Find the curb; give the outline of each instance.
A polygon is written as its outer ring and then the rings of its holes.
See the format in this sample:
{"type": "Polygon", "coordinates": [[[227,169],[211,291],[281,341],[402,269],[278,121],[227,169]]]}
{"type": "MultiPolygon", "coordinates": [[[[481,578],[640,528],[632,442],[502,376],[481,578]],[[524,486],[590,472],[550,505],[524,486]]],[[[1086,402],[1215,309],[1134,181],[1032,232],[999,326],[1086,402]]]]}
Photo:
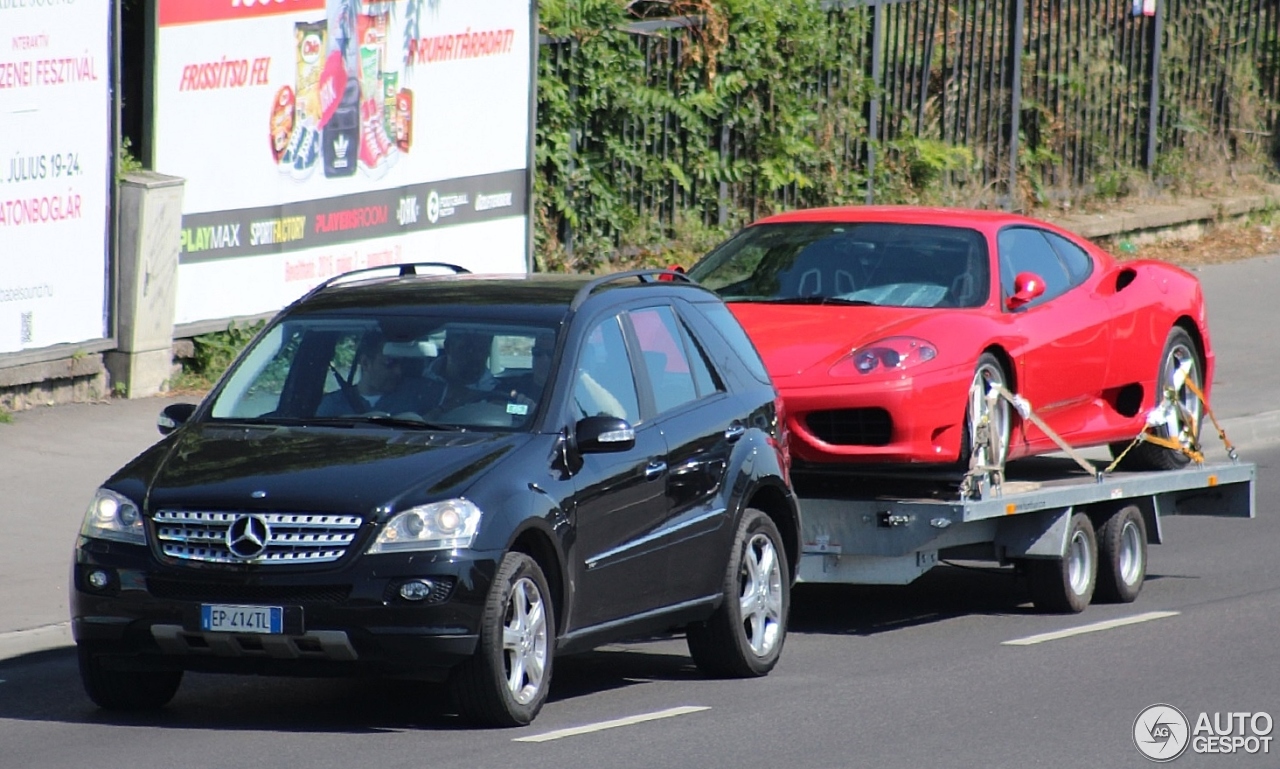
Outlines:
{"type": "Polygon", "coordinates": [[[74,640],[72,636],[70,621],[57,624],[10,632],[0,633],[0,662],[33,653],[74,646],[74,640]]]}
{"type": "MultiPolygon", "coordinates": [[[[35,628],[0,633],[0,662],[30,654],[75,646],[69,621],[35,628]]],[[[1220,420],[1221,427],[1237,449],[1259,448],[1280,443],[1280,409],[1251,416],[1229,418],[1220,420]]],[[[1211,461],[1225,461],[1225,448],[1211,435],[1205,439],[1215,441],[1205,452],[1211,455],[1211,461]]],[[[1248,457],[1242,457],[1242,461],[1248,461],[1248,457]]],[[[1210,423],[1206,428],[1213,429],[1210,423]]]]}

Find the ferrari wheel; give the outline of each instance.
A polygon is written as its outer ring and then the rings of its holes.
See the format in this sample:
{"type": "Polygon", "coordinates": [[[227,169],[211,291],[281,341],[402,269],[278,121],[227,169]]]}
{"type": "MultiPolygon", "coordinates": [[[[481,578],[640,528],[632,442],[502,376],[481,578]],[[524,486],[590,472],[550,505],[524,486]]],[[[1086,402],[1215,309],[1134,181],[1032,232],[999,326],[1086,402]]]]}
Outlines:
{"type": "Polygon", "coordinates": [[[961,465],[965,470],[974,465],[991,466],[1002,466],[1008,455],[1008,446],[1011,433],[1011,406],[1004,398],[997,398],[993,403],[987,398],[991,385],[1008,386],[1004,370],[998,359],[990,353],[984,353],[979,358],[969,392],[961,458],[961,465]]]}
{"type": "MultiPolygon", "coordinates": [[[[1169,409],[1169,420],[1154,429],[1159,437],[1177,439],[1181,431],[1192,430],[1198,435],[1203,417],[1203,405],[1193,389],[1186,384],[1191,381],[1203,392],[1203,371],[1195,343],[1184,329],[1175,326],[1170,332],[1162,353],[1155,386],[1154,407],[1160,408],[1167,392],[1172,394],[1173,404],[1165,404],[1163,408],[1169,409]]],[[[1188,464],[1189,458],[1185,453],[1148,442],[1140,442],[1123,455],[1120,467],[1126,470],[1176,470],[1188,464]]],[[[1120,456],[1130,444],[1126,442],[1111,445],[1113,456],[1120,456]]]]}

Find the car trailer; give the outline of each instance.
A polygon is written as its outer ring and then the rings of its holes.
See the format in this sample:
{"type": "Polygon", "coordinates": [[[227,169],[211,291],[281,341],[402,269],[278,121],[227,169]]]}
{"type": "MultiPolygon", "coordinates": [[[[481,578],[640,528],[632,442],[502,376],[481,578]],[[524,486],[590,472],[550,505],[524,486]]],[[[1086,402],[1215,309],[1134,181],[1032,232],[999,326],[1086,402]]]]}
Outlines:
{"type": "MultiPolygon", "coordinates": [[[[959,484],[904,473],[872,479],[847,476],[796,480],[803,518],[803,539],[798,582],[897,585],[910,583],[934,567],[953,560],[988,561],[1014,566],[1027,577],[1035,608],[1049,612],[1081,612],[1091,601],[1130,602],[1137,597],[1146,575],[1147,545],[1163,543],[1162,518],[1171,514],[1251,518],[1255,508],[1255,465],[1241,462],[1219,427],[1230,461],[1205,464],[1194,430],[1169,428],[1170,393],[1164,402],[1151,413],[1147,430],[1134,441],[1150,440],[1166,447],[1180,446],[1190,459],[1182,469],[1138,472],[1099,470],[1055,436],[1067,456],[1032,457],[1004,466],[972,466],[959,484]]],[[[1037,421],[1028,404],[996,385],[986,397],[1008,399],[1025,419],[1037,421]]],[[[1003,456],[995,445],[985,455],[1003,456]]],[[[994,441],[994,430],[979,437],[994,441]]]]}

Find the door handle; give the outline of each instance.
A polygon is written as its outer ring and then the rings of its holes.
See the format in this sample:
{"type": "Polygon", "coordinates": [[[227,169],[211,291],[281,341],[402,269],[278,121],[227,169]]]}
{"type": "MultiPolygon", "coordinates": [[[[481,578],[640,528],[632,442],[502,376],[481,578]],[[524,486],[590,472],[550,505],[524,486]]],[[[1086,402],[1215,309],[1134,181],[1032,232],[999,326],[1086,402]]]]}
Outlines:
{"type": "Polygon", "coordinates": [[[735,442],[743,436],[746,431],[746,427],[740,422],[735,421],[728,426],[724,433],[725,439],[730,443],[735,442]]]}
{"type": "Polygon", "coordinates": [[[660,476],[666,472],[667,468],[667,462],[660,460],[651,460],[647,465],[645,469],[645,476],[646,480],[652,480],[660,476]]]}

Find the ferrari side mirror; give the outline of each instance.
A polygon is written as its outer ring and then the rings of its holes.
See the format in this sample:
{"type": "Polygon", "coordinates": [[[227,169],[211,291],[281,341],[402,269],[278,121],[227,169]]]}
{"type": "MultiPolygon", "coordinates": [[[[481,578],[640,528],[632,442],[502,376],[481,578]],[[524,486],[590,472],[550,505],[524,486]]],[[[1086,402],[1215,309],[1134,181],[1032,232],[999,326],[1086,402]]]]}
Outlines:
{"type": "Polygon", "coordinates": [[[1029,272],[1021,272],[1015,277],[1013,294],[1006,301],[1006,308],[1012,311],[1019,309],[1043,295],[1045,291],[1045,285],[1043,280],[1039,275],[1029,272]]]}

